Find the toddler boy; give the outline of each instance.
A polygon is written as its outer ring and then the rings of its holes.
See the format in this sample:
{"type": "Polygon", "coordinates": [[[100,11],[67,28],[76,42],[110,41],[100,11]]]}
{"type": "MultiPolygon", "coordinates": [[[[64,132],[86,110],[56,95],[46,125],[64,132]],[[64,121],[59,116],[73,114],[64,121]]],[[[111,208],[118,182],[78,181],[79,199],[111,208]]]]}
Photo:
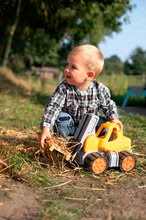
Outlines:
{"type": "Polygon", "coordinates": [[[64,74],[65,80],[59,84],[55,91],[52,95],[46,107],[41,126],[42,129],[40,139],[40,147],[43,151],[44,147],[45,139],[52,137],[50,131],[53,130],[61,135],[65,137],[74,134],[75,130],[79,124],[82,116],[87,113],[99,115],[98,114],[100,108],[103,112],[106,118],[100,117],[100,124],[108,120],[112,122],[117,123],[122,130],[123,126],[121,122],[118,118],[117,108],[113,100],[111,100],[111,96],[108,88],[104,84],[96,82],[96,77],[100,74],[103,68],[104,62],[103,56],[99,49],[92,45],[86,44],[84,45],[78,46],[72,49],[68,56],[67,60],[67,64],[64,70],[64,74]]]}

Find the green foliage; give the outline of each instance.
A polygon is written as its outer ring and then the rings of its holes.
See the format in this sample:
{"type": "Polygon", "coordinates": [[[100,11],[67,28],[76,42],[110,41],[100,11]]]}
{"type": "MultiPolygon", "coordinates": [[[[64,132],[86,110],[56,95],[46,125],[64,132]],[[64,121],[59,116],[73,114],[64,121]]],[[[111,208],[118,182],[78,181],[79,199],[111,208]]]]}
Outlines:
{"type": "Polygon", "coordinates": [[[123,64],[119,57],[116,55],[114,55],[109,58],[105,59],[105,61],[104,72],[108,74],[114,73],[118,73],[118,74],[123,72],[123,64]]]}
{"type": "MultiPolygon", "coordinates": [[[[11,53],[11,57],[15,59],[16,54],[24,57],[24,61],[29,65],[50,65],[59,64],[59,60],[65,53],[60,53],[64,47],[63,40],[66,39],[70,45],[64,48],[67,50],[76,44],[89,42],[96,45],[102,40],[105,35],[110,35],[113,31],[118,32],[121,30],[122,23],[120,19],[127,11],[133,9],[129,1],[119,1],[115,0],[111,1],[100,1],[94,0],[90,1],[84,0],[77,1],[61,0],[56,0],[52,2],[51,0],[33,0],[22,1],[19,19],[18,18],[18,23],[13,40],[11,53]],[[59,53],[61,57],[57,57],[59,53]]],[[[0,60],[2,61],[4,52],[9,38],[11,27],[15,20],[17,5],[17,0],[7,0],[7,2],[1,10],[0,21],[1,32],[0,37],[0,50],[1,48],[0,60]]]]}
{"type": "Polygon", "coordinates": [[[139,47],[135,49],[127,61],[125,62],[124,67],[124,72],[129,75],[138,75],[145,74],[146,76],[146,51],[145,51],[141,48],[139,47]]]}
{"type": "MultiPolygon", "coordinates": [[[[26,67],[33,66],[31,65],[40,66],[51,65],[55,66],[59,61],[59,57],[58,52],[57,54],[60,45],[56,41],[55,39],[50,39],[49,35],[45,34],[44,30],[42,29],[38,29],[34,32],[33,30],[32,32],[27,40],[24,39],[23,43],[22,43],[17,46],[17,38],[14,39],[13,44],[13,54],[11,55],[11,59],[14,60],[18,53],[19,54],[23,57],[26,67]]],[[[28,30],[24,29],[24,33],[23,38],[28,30]]]]}
{"type": "MultiPolygon", "coordinates": [[[[104,71],[103,69],[104,74],[117,74],[124,73],[127,75],[141,75],[146,76],[146,51],[139,47],[137,47],[126,61],[123,63],[117,55],[114,55],[106,59],[105,60],[104,71]]],[[[137,85],[136,81],[133,85],[137,85]]],[[[140,85],[142,86],[144,83],[144,82],[140,85]]]]}

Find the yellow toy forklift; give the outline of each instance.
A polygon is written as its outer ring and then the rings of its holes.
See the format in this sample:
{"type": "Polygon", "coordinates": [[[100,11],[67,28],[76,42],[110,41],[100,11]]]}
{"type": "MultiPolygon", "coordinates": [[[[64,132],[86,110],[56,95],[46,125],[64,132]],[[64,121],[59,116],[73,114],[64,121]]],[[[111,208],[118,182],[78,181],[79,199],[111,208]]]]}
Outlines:
{"type": "Polygon", "coordinates": [[[83,116],[83,117],[79,126],[76,131],[73,139],[78,144],[76,144],[72,155],[71,160],[75,162],[86,169],[97,174],[103,173],[107,168],[114,168],[118,167],[122,171],[126,172],[130,171],[135,168],[136,163],[136,159],[132,154],[131,139],[123,135],[123,131],[121,131],[118,125],[114,123],[108,122],[102,124],[95,133],[95,129],[99,119],[99,116],[87,114],[83,116]]]}
{"type": "Polygon", "coordinates": [[[119,127],[118,125],[114,123],[108,122],[101,124],[97,131],[95,130],[99,120],[99,116],[91,114],[85,114],[82,119],[75,133],[74,137],[70,139],[69,143],[68,150],[61,149],[61,146],[55,145],[48,140],[45,141],[50,151],[56,150],[64,155],[66,160],[70,162],[78,165],[96,174],[103,173],[106,169],[111,168],[118,168],[122,171],[128,172],[132,170],[136,165],[136,160],[132,153],[131,139],[123,135],[123,131],[119,127]]]}

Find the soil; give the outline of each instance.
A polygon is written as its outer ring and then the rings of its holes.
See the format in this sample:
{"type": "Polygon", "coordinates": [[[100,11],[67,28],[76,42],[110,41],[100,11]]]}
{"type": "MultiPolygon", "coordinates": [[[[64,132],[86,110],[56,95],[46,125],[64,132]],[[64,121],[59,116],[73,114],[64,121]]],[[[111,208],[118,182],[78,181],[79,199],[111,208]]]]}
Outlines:
{"type": "MultiPolygon", "coordinates": [[[[146,186],[142,184],[145,179],[140,181],[138,185],[133,184],[129,185],[130,184],[124,185],[119,183],[115,183],[109,182],[105,188],[98,187],[98,179],[94,179],[91,175],[91,178],[83,179],[74,176],[73,180],[69,176],[69,180],[74,184],[67,187],[78,187],[77,196],[71,196],[71,200],[67,200],[63,207],[68,210],[71,208],[78,209],[85,209],[80,218],[82,220],[112,220],[116,219],[121,220],[129,219],[134,220],[146,220],[146,211],[145,207],[146,201],[146,186]],[[84,200],[76,201],[76,198],[80,198],[84,200]],[[93,187],[93,191],[89,190],[93,187]],[[97,191],[101,188],[101,190],[97,191]]],[[[19,182],[15,182],[10,179],[1,178],[0,181],[1,190],[0,195],[0,220],[6,219],[13,220],[39,220],[43,219],[47,220],[52,219],[51,215],[41,218],[40,213],[40,209],[42,205],[41,197],[39,192],[19,182]]],[[[49,191],[48,194],[49,200],[55,200],[59,195],[63,195],[66,188],[62,187],[58,187],[49,191]]]]}
{"type": "MultiPolygon", "coordinates": [[[[116,177],[115,173],[111,172],[104,175],[101,182],[100,177],[95,177],[94,175],[88,176],[77,175],[71,170],[68,175],[65,175],[64,182],[70,182],[67,185],[53,189],[48,192],[48,196],[50,201],[57,200],[59,195],[64,196],[66,188],[70,188],[74,189],[74,194],[69,197],[66,197],[65,209],[68,210],[71,208],[78,209],[84,209],[79,220],[123,220],[127,219],[136,220],[146,220],[146,211],[145,207],[146,201],[146,176],[142,176],[138,179],[136,179],[137,173],[133,172],[129,176],[125,174],[121,174],[116,177]],[[102,187],[102,183],[104,183],[101,191],[97,189],[102,187]],[[124,178],[124,181],[118,181],[124,178]],[[76,198],[81,198],[81,200],[77,200],[76,198]],[[79,189],[75,192],[76,187],[79,189]],[[131,178],[128,177],[131,175],[131,178]]],[[[6,219],[9,220],[50,220],[48,219],[54,220],[51,214],[43,218],[42,218],[40,214],[40,210],[43,204],[43,199],[42,195],[47,193],[41,189],[34,189],[26,184],[13,180],[6,175],[0,173],[0,220],[6,219]]],[[[146,115],[145,109],[143,110],[135,109],[136,113],[140,114],[142,113],[146,115]]],[[[128,111],[130,110],[127,106],[124,111],[128,111]]]]}
{"type": "Polygon", "coordinates": [[[13,180],[4,176],[0,176],[0,220],[6,219],[13,220],[23,220],[30,219],[28,220],[35,219],[37,220],[41,218],[39,218],[39,209],[40,205],[38,199],[37,192],[36,194],[35,190],[23,184],[13,180]]]}

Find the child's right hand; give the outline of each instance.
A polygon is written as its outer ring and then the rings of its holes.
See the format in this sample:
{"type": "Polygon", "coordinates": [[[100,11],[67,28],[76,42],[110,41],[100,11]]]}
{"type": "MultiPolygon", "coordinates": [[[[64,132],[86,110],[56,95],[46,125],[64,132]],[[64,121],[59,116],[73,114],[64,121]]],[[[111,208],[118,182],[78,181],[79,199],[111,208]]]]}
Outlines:
{"type": "Polygon", "coordinates": [[[123,130],[123,126],[122,122],[118,119],[116,118],[114,118],[110,120],[111,122],[115,123],[119,126],[121,130],[123,130]]]}
{"type": "Polygon", "coordinates": [[[45,141],[46,139],[50,139],[51,138],[50,129],[46,127],[42,128],[42,130],[39,141],[40,146],[40,150],[44,151],[45,147],[45,141]]]}

